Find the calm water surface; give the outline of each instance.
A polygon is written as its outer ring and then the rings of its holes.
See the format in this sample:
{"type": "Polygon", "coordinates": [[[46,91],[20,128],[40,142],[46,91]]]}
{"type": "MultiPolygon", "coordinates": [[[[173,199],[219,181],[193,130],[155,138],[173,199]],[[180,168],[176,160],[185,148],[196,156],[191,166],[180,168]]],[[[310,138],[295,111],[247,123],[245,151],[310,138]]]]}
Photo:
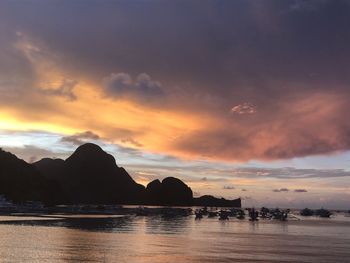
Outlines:
{"type": "Polygon", "coordinates": [[[350,219],[339,214],[336,218],[328,219],[319,219],[311,218],[298,221],[279,222],[273,221],[260,221],[255,223],[233,219],[226,222],[205,218],[197,222],[192,216],[183,218],[141,217],[130,216],[124,217],[108,217],[102,216],[96,217],[48,218],[0,216],[0,262],[137,262],[285,262],[350,262],[350,219]]]}

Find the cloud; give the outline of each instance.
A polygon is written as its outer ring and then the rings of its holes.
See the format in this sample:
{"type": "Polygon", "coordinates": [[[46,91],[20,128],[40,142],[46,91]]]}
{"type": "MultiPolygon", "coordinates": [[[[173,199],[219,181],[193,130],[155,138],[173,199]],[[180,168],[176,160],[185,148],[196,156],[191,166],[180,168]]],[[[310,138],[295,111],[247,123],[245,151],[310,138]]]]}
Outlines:
{"type": "Polygon", "coordinates": [[[275,189],[271,191],[277,193],[283,192],[287,192],[290,190],[287,188],[281,188],[279,189],[275,189]]]}
{"type": "MultiPolygon", "coordinates": [[[[326,155],[350,149],[350,123],[347,113],[350,105],[349,76],[349,58],[350,34],[347,26],[350,22],[349,4],[344,1],[273,1],[261,4],[256,1],[209,1],[204,4],[196,1],[169,4],[162,1],[144,2],[134,6],[119,0],[103,6],[92,2],[85,4],[83,13],[78,5],[66,0],[54,8],[51,4],[25,3],[16,4],[11,1],[2,1],[0,5],[0,76],[2,85],[0,92],[1,108],[7,107],[8,112],[16,119],[14,112],[28,121],[59,125],[64,130],[93,130],[99,133],[110,126],[141,131],[149,130],[149,140],[135,136],[130,138],[142,142],[144,149],[182,157],[235,161],[261,160],[266,161],[314,155],[326,155]],[[125,118],[125,104],[134,102],[152,108],[158,100],[157,111],[144,117],[140,111],[134,111],[125,118]],[[82,84],[89,83],[83,93],[71,84],[58,84],[63,76],[71,76],[82,84]],[[67,106],[64,101],[51,99],[52,96],[62,96],[70,101],[78,97],[80,101],[67,106]],[[173,115],[182,113],[186,118],[186,123],[176,126],[173,115]],[[42,87],[47,96],[34,95],[33,88],[42,87]],[[106,98],[122,100],[123,105],[111,106],[111,102],[117,104],[116,100],[107,102],[106,98]],[[92,112],[93,117],[80,118],[82,112],[92,112]],[[52,81],[56,85],[45,87],[38,84],[52,81]],[[160,119],[164,120],[157,126],[148,124],[160,119]],[[91,109],[95,103],[104,107],[97,110],[91,109]],[[95,111],[104,116],[97,121],[95,111]],[[66,19],[62,19],[61,13],[66,14],[66,19]],[[105,84],[101,90],[101,79],[105,84]],[[66,23],[74,20],[78,23],[66,23]]],[[[112,135],[114,140],[128,139],[129,136],[112,135]]]]}
{"type": "Polygon", "coordinates": [[[14,154],[20,158],[22,158],[27,161],[31,163],[39,160],[46,157],[59,157],[60,155],[59,153],[55,153],[49,150],[38,147],[31,145],[25,145],[22,147],[15,147],[7,146],[3,147],[3,149],[14,154]]]}
{"type": "Polygon", "coordinates": [[[44,88],[40,88],[40,92],[43,94],[50,96],[54,96],[63,97],[70,101],[74,101],[78,98],[77,97],[74,92],[74,89],[78,83],[78,81],[71,79],[63,79],[61,83],[56,87],[44,88]]]}
{"type": "Polygon", "coordinates": [[[178,137],[174,144],[175,149],[189,155],[200,155],[206,158],[242,161],[255,160],[268,160],[285,159],[315,155],[323,155],[346,150],[350,148],[350,123],[345,120],[344,114],[347,110],[349,95],[334,94],[329,92],[321,93],[311,93],[305,92],[298,95],[296,94],[272,105],[260,107],[258,112],[249,118],[230,120],[217,119],[217,124],[202,130],[195,130],[178,137]]]}
{"type": "Polygon", "coordinates": [[[246,189],[241,189],[241,191],[245,192],[246,191],[248,190],[246,189]]]}
{"type": "Polygon", "coordinates": [[[253,114],[257,112],[256,108],[253,104],[245,102],[245,103],[234,106],[231,110],[231,113],[242,115],[247,114],[253,114]]]}
{"type": "Polygon", "coordinates": [[[233,168],[230,172],[226,171],[222,173],[229,173],[229,176],[239,177],[246,178],[266,178],[287,179],[295,179],[318,178],[329,178],[346,177],[350,177],[350,171],[342,169],[299,169],[290,167],[274,168],[247,167],[243,168],[233,168]]]}
{"type": "Polygon", "coordinates": [[[302,193],[309,192],[305,189],[295,189],[294,192],[298,193],[302,193]]]}
{"type": "MultiPolygon", "coordinates": [[[[289,189],[287,188],[282,188],[278,189],[274,189],[273,192],[289,192],[289,189]]],[[[309,192],[305,189],[294,189],[293,192],[298,193],[302,193],[309,192]]]]}
{"type": "Polygon", "coordinates": [[[230,185],[227,185],[223,186],[223,189],[226,190],[231,190],[235,189],[235,187],[230,185]]]}
{"type": "Polygon", "coordinates": [[[98,140],[100,139],[99,135],[96,134],[90,131],[84,131],[86,132],[77,133],[73,135],[69,136],[62,137],[61,140],[63,142],[71,143],[75,145],[80,145],[86,142],[88,142],[92,140],[98,140]]]}
{"type": "Polygon", "coordinates": [[[121,142],[123,143],[130,144],[137,147],[142,147],[143,145],[139,142],[136,140],[132,138],[124,138],[126,139],[122,139],[121,142]]]}
{"type": "Polygon", "coordinates": [[[103,79],[104,88],[107,95],[113,98],[117,98],[128,97],[135,98],[141,100],[147,100],[155,98],[161,98],[164,94],[162,86],[159,82],[152,80],[148,74],[144,73],[139,74],[134,81],[129,74],[125,73],[112,73],[111,75],[103,79]]]}
{"type": "Polygon", "coordinates": [[[0,28],[0,35],[6,35],[7,39],[4,41],[0,41],[0,57],[2,57],[0,64],[0,93],[1,107],[14,110],[29,119],[31,115],[35,115],[36,121],[42,120],[45,115],[61,114],[63,110],[58,107],[57,103],[52,100],[51,97],[62,97],[69,101],[76,100],[76,95],[73,90],[78,81],[63,77],[69,74],[63,69],[60,63],[60,57],[57,52],[50,49],[40,38],[34,37],[31,34],[18,31],[15,33],[13,27],[11,34],[5,31],[9,29],[0,28]],[[4,57],[2,52],[6,52],[4,57]]]}
{"type": "Polygon", "coordinates": [[[282,188],[278,189],[274,189],[273,192],[287,192],[290,190],[287,188],[282,188]]]}
{"type": "Polygon", "coordinates": [[[199,180],[205,182],[218,182],[222,183],[231,180],[231,178],[244,179],[274,179],[293,180],[318,179],[345,178],[350,177],[350,171],[342,169],[300,169],[289,167],[274,168],[254,167],[237,167],[234,165],[223,165],[218,163],[206,162],[199,162],[193,161],[190,163],[185,163],[179,159],[172,159],[172,160],[159,163],[159,160],[149,159],[157,162],[150,164],[144,164],[141,166],[145,169],[156,169],[160,168],[167,171],[176,171],[179,175],[190,173],[197,175],[197,181],[199,180]],[[212,175],[209,178],[208,174],[212,175]]]}

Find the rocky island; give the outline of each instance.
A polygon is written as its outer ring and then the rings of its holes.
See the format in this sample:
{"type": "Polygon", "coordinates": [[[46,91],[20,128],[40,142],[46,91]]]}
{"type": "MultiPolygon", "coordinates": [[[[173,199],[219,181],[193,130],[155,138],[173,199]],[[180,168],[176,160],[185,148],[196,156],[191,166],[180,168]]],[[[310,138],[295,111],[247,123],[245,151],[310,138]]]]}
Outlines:
{"type": "Polygon", "coordinates": [[[79,146],[73,154],[65,160],[45,158],[37,162],[30,164],[10,153],[0,150],[0,195],[15,203],[21,203],[29,201],[38,201],[48,206],[60,204],[91,204],[146,205],[177,206],[192,206],[241,207],[241,199],[228,200],[211,196],[204,196],[194,199],[192,191],[182,180],[172,177],[168,177],[162,180],[155,180],[149,183],[146,187],[134,181],[125,169],[117,165],[114,157],[101,149],[98,145],[88,143],[79,146]]]}

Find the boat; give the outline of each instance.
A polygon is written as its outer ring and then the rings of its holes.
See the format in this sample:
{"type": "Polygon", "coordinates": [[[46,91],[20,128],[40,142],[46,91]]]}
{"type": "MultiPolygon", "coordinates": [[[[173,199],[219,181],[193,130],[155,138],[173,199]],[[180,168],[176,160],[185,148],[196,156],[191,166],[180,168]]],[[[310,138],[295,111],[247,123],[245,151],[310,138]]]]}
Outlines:
{"type": "Polygon", "coordinates": [[[195,219],[198,220],[203,218],[203,214],[201,210],[196,210],[195,213],[195,219]]]}
{"type": "Polygon", "coordinates": [[[241,220],[245,219],[245,215],[244,210],[239,209],[238,213],[237,214],[236,218],[241,220]]]}
{"type": "Polygon", "coordinates": [[[219,220],[229,220],[229,211],[221,210],[219,212],[219,220]]]}
{"type": "Polygon", "coordinates": [[[332,214],[330,211],[322,208],[320,209],[319,209],[315,211],[315,215],[325,218],[329,218],[332,214]]]}
{"type": "Polygon", "coordinates": [[[267,219],[265,218],[269,218],[271,217],[270,214],[270,210],[268,208],[262,207],[260,210],[260,218],[267,219]]]}
{"type": "Polygon", "coordinates": [[[255,208],[253,208],[249,210],[249,215],[250,219],[248,220],[253,221],[258,221],[259,219],[258,220],[259,213],[256,209],[255,211],[255,208]]]}
{"type": "Polygon", "coordinates": [[[289,209],[283,210],[277,208],[275,209],[270,212],[272,220],[273,219],[278,219],[276,220],[286,221],[288,217],[288,215],[290,212],[290,210],[289,209]]]}
{"type": "Polygon", "coordinates": [[[216,211],[208,211],[208,218],[213,218],[218,216],[218,212],[216,211]]]}
{"type": "Polygon", "coordinates": [[[312,216],[314,215],[314,211],[308,208],[306,208],[302,210],[301,209],[300,214],[302,216],[312,216]]]}

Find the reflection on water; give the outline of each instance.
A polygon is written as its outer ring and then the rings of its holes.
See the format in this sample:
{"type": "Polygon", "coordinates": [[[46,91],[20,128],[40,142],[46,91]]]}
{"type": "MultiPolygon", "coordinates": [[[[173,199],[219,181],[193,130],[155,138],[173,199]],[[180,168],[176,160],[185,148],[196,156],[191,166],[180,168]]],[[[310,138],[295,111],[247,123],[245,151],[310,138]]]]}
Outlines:
{"type": "Polygon", "coordinates": [[[135,230],[136,224],[139,228],[140,224],[147,234],[165,233],[170,234],[174,234],[185,231],[188,227],[189,220],[184,217],[179,217],[173,218],[157,216],[143,217],[128,216],[116,217],[91,217],[86,217],[44,218],[37,218],[33,217],[27,218],[15,218],[7,217],[10,219],[0,220],[0,224],[9,225],[34,226],[59,227],[63,227],[82,230],[105,232],[130,232],[135,230]]]}
{"type": "Polygon", "coordinates": [[[76,217],[78,218],[68,218],[50,219],[46,219],[40,218],[39,220],[31,219],[25,219],[21,218],[16,220],[0,221],[0,224],[20,225],[25,226],[38,226],[59,227],[63,227],[75,229],[94,231],[130,231],[133,226],[132,220],[128,217],[108,218],[92,218],[94,217],[86,218],[82,217],[82,218],[76,217]]]}
{"type": "Polygon", "coordinates": [[[144,219],[145,233],[150,234],[164,233],[171,234],[182,233],[186,231],[188,231],[189,225],[188,225],[190,222],[187,217],[183,217],[171,218],[163,217],[157,216],[159,217],[145,217],[144,219]]]}
{"type": "Polygon", "coordinates": [[[197,221],[192,216],[186,217],[167,218],[159,216],[141,217],[130,216],[120,217],[84,217],[80,216],[72,217],[40,218],[28,217],[0,217],[0,262],[153,262],[326,262],[347,262],[350,255],[350,221],[341,219],[329,220],[309,220],[282,222],[266,221],[253,222],[236,220],[222,221],[215,219],[205,219],[197,221]]]}

